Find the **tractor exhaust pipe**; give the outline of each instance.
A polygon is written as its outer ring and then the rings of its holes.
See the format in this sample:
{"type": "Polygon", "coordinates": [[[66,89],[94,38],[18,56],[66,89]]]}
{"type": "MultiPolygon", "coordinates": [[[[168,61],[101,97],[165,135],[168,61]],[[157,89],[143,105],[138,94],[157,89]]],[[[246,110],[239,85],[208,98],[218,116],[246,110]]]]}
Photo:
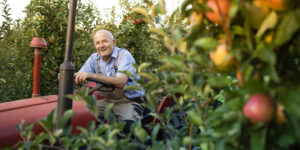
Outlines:
{"type": "MultiPolygon", "coordinates": [[[[67,30],[66,40],[65,53],[64,62],[60,65],[59,88],[58,97],[57,116],[56,125],[57,129],[59,127],[59,123],[65,111],[69,109],[72,109],[72,100],[66,97],[66,95],[70,94],[74,94],[73,93],[74,73],[75,69],[74,65],[72,63],[72,58],[73,44],[74,34],[75,20],[76,12],[77,0],[71,0],[70,3],[70,7],[68,19],[67,30]]],[[[66,125],[67,126],[71,125],[69,121],[66,125]]]]}
{"type": "Polygon", "coordinates": [[[44,38],[33,37],[33,39],[30,44],[31,45],[29,46],[34,48],[34,62],[33,79],[33,90],[32,97],[39,97],[40,95],[40,80],[41,68],[42,52],[42,48],[46,48],[47,46],[46,42],[44,38]]]}

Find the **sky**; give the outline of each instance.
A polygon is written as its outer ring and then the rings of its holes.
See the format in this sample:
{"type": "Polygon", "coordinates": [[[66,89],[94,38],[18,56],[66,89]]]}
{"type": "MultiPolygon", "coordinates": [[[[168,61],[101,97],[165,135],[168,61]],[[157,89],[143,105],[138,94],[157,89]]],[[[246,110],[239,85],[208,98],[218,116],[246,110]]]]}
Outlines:
{"type": "MultiPolygon", "coordinates": [[[[12,20],[21,19],[25,17],[25,13],[23,13],[25,6],[29,4],[30,0],[7,0],[10,8],[11,8],[10,12],[12,20]]],[[[118,7],[119,1],[117,0],[91,0],[95,5],[100,10],[107,8],[112,8],[110,7],[114,6],[118,7]]],[[[165,0],[166,4],[166,8],[168,12],[170,12],[176,8],[183,0],[165,0]]],[[[3,17],[0,17],[0,24],[2,23],[3,19],[3,17]]],[[[89,1],[89,0],[83,0],[81,1],[85,3],[89,1]]],[[[2,6],[0,12],[2,16],[2,6]]],[[[0,2],[3,2],[3,0],[0,0],[0,2]]]]}

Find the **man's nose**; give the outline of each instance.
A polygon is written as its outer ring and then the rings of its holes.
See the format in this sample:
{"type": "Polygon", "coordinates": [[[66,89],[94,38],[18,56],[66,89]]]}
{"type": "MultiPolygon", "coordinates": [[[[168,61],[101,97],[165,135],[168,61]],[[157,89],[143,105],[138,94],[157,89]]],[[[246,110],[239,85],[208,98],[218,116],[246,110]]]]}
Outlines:
{"type": "Polygon", "coordinates": [[[101,43],[100,45],[100,49],[101,48],[105,47],[105,45],[101,43]]]}

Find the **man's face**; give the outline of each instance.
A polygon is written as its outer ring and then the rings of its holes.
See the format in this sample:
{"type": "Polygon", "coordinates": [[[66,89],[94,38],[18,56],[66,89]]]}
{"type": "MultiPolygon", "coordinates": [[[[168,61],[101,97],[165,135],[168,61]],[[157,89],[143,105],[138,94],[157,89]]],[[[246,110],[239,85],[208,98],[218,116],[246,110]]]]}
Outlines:
{"type": "Polygon", "coordinates": [[[103,57],[105,61],[108,61],[110,59],[114,46],[116,42],[116,41],[111,38],[107,33],[103,32],[98,32],[94,37],[94,45],[99,55],[103,57]]]}

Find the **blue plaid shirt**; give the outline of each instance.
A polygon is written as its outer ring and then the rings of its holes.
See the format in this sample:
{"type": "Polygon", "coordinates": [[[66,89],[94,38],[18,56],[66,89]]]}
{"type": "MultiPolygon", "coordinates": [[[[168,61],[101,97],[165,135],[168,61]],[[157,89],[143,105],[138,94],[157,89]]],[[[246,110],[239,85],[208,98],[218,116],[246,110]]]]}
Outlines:
{"type": "MultiPolygon", "coordinates": [[[[133,64],[135,63],[135,60],[131,54],[128,50],[119,48],[115,46],[112,53],[110,60],[107,62],[104,61],[102,57],[98,55],[98,52],[94,53],[87,59],[85,63],[79,71],[79,72],[83,72],[98,73],[98,62],[99,56],[100,58],[100,67],[102,75],[107,76],[118,76],[124,74],[118,71],[128,71],[135,77],[133,78],[139,79],[139,77],[136,73],[132,65],[133,64]],[[117,66],[119,67],[116,74],[114,66],[117,58],[120,52],[122,50],[122,54],[119,58],[117,66]]],[[[136,82],[130,77],[128,77],[128,81],[125,86],[125,87],[131,85],[136,85],[140,87],[142,91],[134,90],[128,90],[124,91],[125,95],[128,99],[132,99],[136,98],[143,97],[145,92],[141,85],[136,82]]]]}

